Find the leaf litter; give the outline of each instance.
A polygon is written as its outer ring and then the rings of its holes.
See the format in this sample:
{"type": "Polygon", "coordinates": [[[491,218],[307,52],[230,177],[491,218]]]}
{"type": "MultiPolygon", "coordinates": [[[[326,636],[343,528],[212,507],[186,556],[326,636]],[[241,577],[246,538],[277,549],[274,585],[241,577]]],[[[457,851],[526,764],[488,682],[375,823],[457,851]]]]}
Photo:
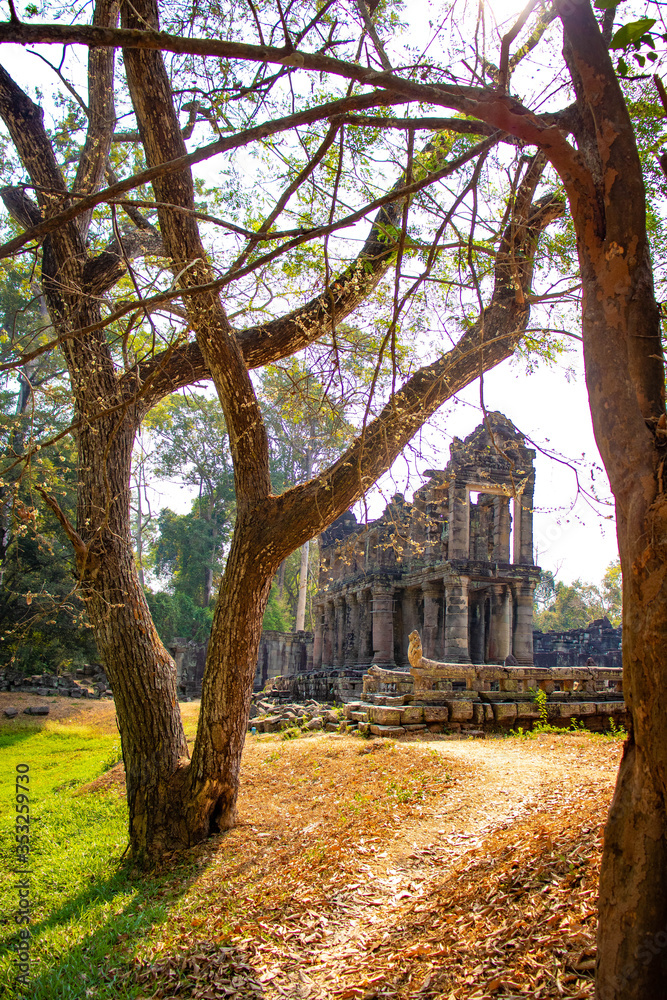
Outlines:
{"type": "Polygon", "coordinates": [[[361,742],[354,738],[323,735],[284,743],[274,737],[248,740],[244,754],[238,827],[187,853],[199,871],[164,923],[139,945],[118,954],[127,986],[141,987],[140,1000],[216,1000],[220,997],[309,1000],[408,1000],[495,1000],[499,998],[593,998],[597,893],[603,828],[621,750],[620,742],[574,734],[523,740],[448,741],[441,739],[361,742]]]}

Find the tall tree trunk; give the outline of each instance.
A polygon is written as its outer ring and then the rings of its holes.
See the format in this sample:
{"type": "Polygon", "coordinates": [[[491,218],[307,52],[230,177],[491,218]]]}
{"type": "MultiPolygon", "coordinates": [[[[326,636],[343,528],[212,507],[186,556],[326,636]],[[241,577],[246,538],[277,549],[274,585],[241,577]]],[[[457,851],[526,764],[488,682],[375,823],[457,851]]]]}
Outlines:
{"type": "Polygon", "coordinates": [[[231,828],[235,822],[241,760],[246,735],[263,618],[276,565],[270,556],[278,547],[265,529],[261,516],[247,515],[238,518],[215,609],[203,683],[198,729],[190,768],[183,790],[181,824],[174,831],[180,843],[196,843],[211,832],[231,828]]]}
{"type": "Polygon", "coordinates": [[[298,597],[295,627],[297,631],[303,631],[305,628],[305,618],[309,562],[309,541],[306,541],[300,551],[300,561],[299,582],[298,597]]]}
{"type": "Polygon", "coordinates": [[[129,482],[137,418],[130,408],[124,415],[112,414],[84,427],[78,435],[80,479],[78,519],[80,544],[74,538],[80,582],[98,647],[113,692],[120,733],[125,770],[130,823],[130,842],[134,856],[141,860],[148,842],[157,850],[160,845],[158,832],[169,827],[170,782],[177,782],[182,763],[187,763],[188,752],[178,704],[175,665],[156,632],[138,574],[131,543],[129,482]]]}

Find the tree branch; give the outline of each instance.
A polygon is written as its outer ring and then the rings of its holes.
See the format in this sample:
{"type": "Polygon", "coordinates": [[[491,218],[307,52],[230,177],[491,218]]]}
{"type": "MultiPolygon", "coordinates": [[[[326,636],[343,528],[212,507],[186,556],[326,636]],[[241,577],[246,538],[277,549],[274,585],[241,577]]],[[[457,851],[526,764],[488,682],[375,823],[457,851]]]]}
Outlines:
{"type": "MultiPolygon", "coordinates": [[[[111,145],[111,139],[115,122],[114,77],[115,50],[90,50],[88,68],[88,126],[85,140],[72,190],[78,194],[87,194],[97,191],[103,179],[111,145]]],[[[116,26],[118,19],[118,0],[96,0],[93,21],[94,25],[112,28],[116,26]]],[[[85,239],[93,213],[92,207],[78,218],[78,226],[85,239]]]]}
{"type": "MultiPolygon", "coordinates": [[[[109,186],[103,190],[75,200],[62,211],[0,246],[0,259],[10,256],[33,240],[40,239],[76,218],[84,212],[169,173],[178,171],[222,153],[297,127],[333,117],[350,110],[404,103],[404,99],[381,91],[375,91],[366,95],[355,95],[302,111],[284,118],[271,120],[230,137],[224,137],[189,154],[184,154],[171,161],[160,163],[109,186]]],[[[60,185],[45,184],[44,188],[56,190],[65,188],[61,178],[60,185]]],[[[67,197],[63,189],[62,202],[67,197]]],[[[41,115],[41,109],[36,108],[37,112],[41,115]]],[[[50,155],[54,162],[53,154],[50,149],[50,155]]]]}
{"type": "MultiPolygon", "coordinates": [[[[495,288],[491,302],[476,323],[446,355],[415,373],[389,401],[380,414],[337,462],[315,479],[291,489],[275,499],[273,509],[266,513],[267,529],[275,531],[275,524],[279,522],[292,550],[356,502],[392,463],[416,432],[445,401],[478,377],[481,364],[485,370],[510,356],[526,328],[530,312],[527,296],[531,281],[537,240],[541,231],[564,212],[564,204],[550,194],[534,203],[522,217],[513,216],[504,234],[497,260],[495,288]],[[319,528],[313,524],[313,509],[319,513],[319,528]]],[[[536,184],[542,166],[528,173],[517,201],[536,184]]]]}

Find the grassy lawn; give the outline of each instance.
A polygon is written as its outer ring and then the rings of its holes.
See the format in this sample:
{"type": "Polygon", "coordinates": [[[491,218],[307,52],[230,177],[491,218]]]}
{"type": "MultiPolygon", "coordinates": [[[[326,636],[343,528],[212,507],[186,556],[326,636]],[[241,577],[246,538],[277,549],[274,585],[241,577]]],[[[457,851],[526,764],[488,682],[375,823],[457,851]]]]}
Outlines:
{"type": "Polygon", "coordinates": [[[173,869],[168,880],[173,889],[165,893],[165,878],[144,878],[118,864],[127,844],[126,802],[114,788],[94,794],[77,794],[77,790],[110,768],[120,758],[118,734],[105,725],[29,719],[23,716],[0,726],[0,864],[4,874],[0,884],[0,996],[9,998],[27,996],[46,1000],[84,998],[134,997],[138,989],[118,989],[113,970],[115,953],[121,960],[128,937],[137,945],[151,928],[164,921],[174,894],[173,869]],[[18,879],[14,839],[16,766],[29,765],[30,831],[29,879],[30,907],[30,986],[17,985],[18,879]]]}

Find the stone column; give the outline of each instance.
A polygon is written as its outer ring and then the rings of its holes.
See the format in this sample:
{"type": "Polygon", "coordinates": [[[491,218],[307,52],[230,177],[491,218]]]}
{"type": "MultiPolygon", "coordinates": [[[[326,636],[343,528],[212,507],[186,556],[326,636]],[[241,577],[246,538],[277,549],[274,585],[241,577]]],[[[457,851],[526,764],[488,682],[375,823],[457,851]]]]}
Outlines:
{"type": "Polygon", "coordinates": [[[449,501],[449,538],[448,555],[449,559],[469,559],[469,494],[467,485],[458,483],[455,479],[450,486],[449,501]]]}
{"type": "Polygon", "coordinates": [[[345,636],[344,661],[346,665],[351,666],[355,665],[358,659],[359,641],[359,606],[357,594],[349,594],[346,601],[347,611],[346,615],[345,636]]]}
{"type": "Polygon", "coordinates": [[[339,595],[335,599],[335,627],[334,666],[339,667],[343,666],[344,654],[345,622],[345,598],[339,595]]]}
{"type": "Polygon", "coordinates": [[[365,589],[358,595],[358,619],[359,641],[359,661],[363,663],[369,663],[372,658],[372,635],[371,592],[365,589]]]}
{"type": "Polygon", "coordinates": [[[510,563],[510,540],[511,524],[509,504],[509,499],[501,495],[494,498],[494,561],[505,563],[510,563]]]}
{"type": "Polygon", "coordinates": [[[437,659],[439,652],[438,632],[439,616],[439,607],[442,593],[439,585],[432,582],[426,582],[422,586],[424,605],[424,622],[422,638],[423,651],[425,656],[432,659],[437,659]]]}
{"type": "Polygon", "coordinates": [[[513,585],[513,593],[516,606],[513,639],[513,654],[519,665],[533,665],[533,596],[534,582],[518,582],[513,585]]]}
{"type": "Polygon", "coordinates": [[[468,647],[468,587],[469,579],[464,576],[445,581],[445,662],[470,662],[468,647]]]}
{"type": "Polygon", "coordinates": [[[373,663],[390,667],[395,665],[393,652],[394,648],[393,589],[374,587],[372,593],[373,643],[373,663]]]}
{"type": "Polygon", "coordinates": [[[325,667],[331,667],[334,662],[335,630],[335,608],[332,600],[327,600],[325,606],[325,615],[323,633],[323,644],[322,665],[325,667]]]}
{"type": "Polygon", "coordinates": [[[533,565],[534,561],[533,542],[533,495],[527,491],[521,496],[521,508],[520,515],[521,521],[519,562],[524,565],[533,565]]]}
{"type": "Polygon", "coordinates": [[[491,589],[492,604],[491,609],[489,647],[489,663],[502,663],[510,653],[510,640],[511,636],[509,592],[508,587],[502,584],[496,584],[491,589]]]}
{"type": "Polygon", "coordinates": [[[320,670],[322,665],[323,649],[324,613],[324,607],[321,603],[314,607],[314,615],[315,623],[312,656],[313,661],[312,665],[314,670],[320,670]]]}
{"type": "Polygon", "coordinates": [[[473,663],[480,664],[484,662],[485,646],[485,638],[484,601],[485,597],[484,593],[476,592],[474,601],[469,598],[468,608],[469,624],[469,651],[470,657],[473,663]]]}

